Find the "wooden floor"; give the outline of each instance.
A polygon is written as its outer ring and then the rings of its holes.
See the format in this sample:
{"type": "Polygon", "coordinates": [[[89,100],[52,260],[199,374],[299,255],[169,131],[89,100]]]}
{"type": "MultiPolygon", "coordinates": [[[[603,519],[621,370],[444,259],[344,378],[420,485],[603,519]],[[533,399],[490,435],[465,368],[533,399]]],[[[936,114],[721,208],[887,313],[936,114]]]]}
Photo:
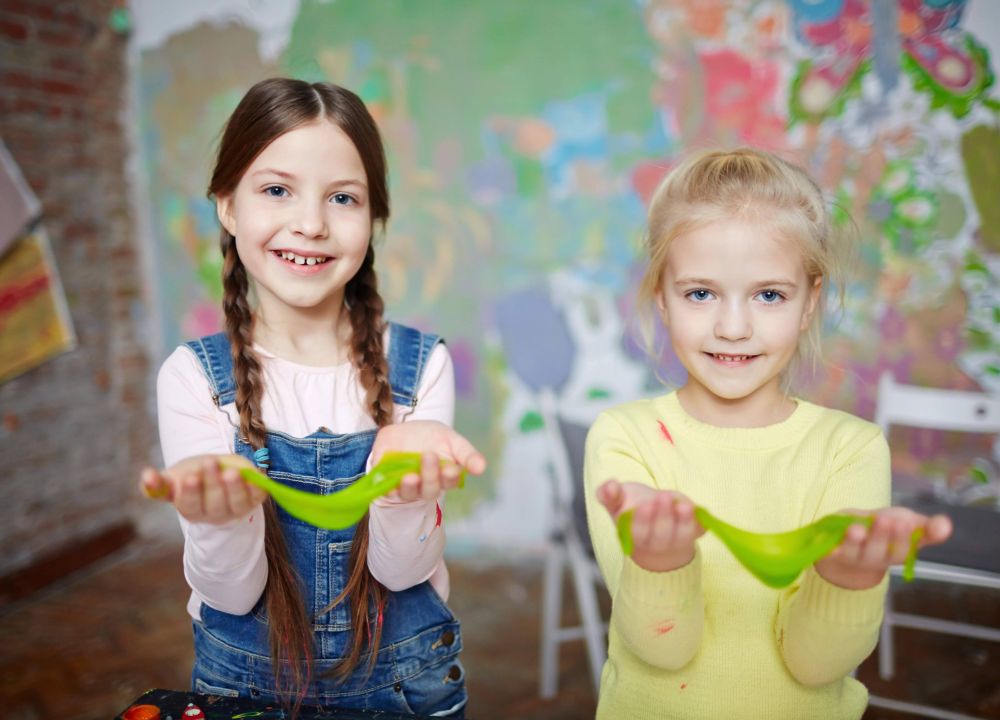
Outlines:
{"type": "MultiPolygon", "coordinates": [[[[141,540],[105,562],[17,603],[0,608],[0,718],[15,720],[109,720],[149,687],[187,688],[192,657],[190,629],[185,610],[187,594],[177,543],[141,540]]],[[[559,697],[549,702],[537,698],[540,564],[486,565],[452,561],[452,605],[463,623],[470,701],[468,716],[474,720],[519,718],[552,720],[593,718],[595,704],[581,642],[565,644],[561,656],[559,697]]],[[[859,676],[873,692],[889,697],[933,702],[954,711],[1000,720],[1000,645],[903,630],[898,632],[899,672],[891,684],[878,681],[872,657],[862,666],[859,676]]],[[[1000,626],[1000,593],[915,583],[900,592],[901,609],[930,609],[943,615],[1000,626]]],[[[865,720],[901,720],[912,716],[869,708],[865,720]]],[[[566,618],[575,613],[570,586],[566,584],[566,618]]]]}

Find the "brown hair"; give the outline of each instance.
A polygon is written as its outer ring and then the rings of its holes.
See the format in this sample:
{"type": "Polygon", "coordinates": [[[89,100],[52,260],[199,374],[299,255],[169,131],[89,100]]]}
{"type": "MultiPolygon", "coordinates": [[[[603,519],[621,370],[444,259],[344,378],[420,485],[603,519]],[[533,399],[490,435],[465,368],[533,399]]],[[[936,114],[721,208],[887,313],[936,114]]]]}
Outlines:
{"type": "MultiPolygon", "coordinates": [[[[226,124],[208,191],[210,199],[232,196],[241,178],[258,154],[279,136],[301,126],[324,119],[336,124],[354,143],[366,171],[372,225],[384,227],[390,212],[385,154],[377,126],[361,99],[350,91],[330,83],[313,83],[287,78],[273,78],[256,83],[241,100],[226,124]]],[[[312,618],[307,618],[297,576],[291,566],[273,498],[265,501],[265,547],[268,566],[266,597],[272,665],[278,691],[298,696],[296,707],[307,692],[313,657],[312,618]]],[[[262,364],[252,347],[253,315],[248,299],[249,277],[236,249],[235,238],[223,227],[220,242],[223,258],[224,311],[227,336],[231,345],[241,437],[257,450],[266,446],[266,432],[259,408],[263,391],[262,364]]],[[[379,428],[392,422],[392,398],[383,346],[383,302],[378,292],[371,240],[364,261],[355,276],[346,284],[345,299],[352,327],[351,354],[366,393],[367,410],[379,428]]],[[[350,573],[346,587],[330,606],[349,600],[353,625],[352,646],[333,672],[336,677],[345,678],[355,670],[368,644],[370,670],[381,639],[381,621],[370,627],[368,608],[373,601],[380,620],[387,590],[371,576],[367,563],[368,515],[356,527],[350,561],[350,573]]]]}
{"type": "Polygon", "coordinates": [[[657,354],[653,344],[653,300],[662,288],[663,275],[670,245],[676,238],[713,222],[736,217],[769,227],[777,236],[793,242],[801,252],[807,277],[811,283],[820,277],[823,291],[796,354],[795,361],[804,356],[815,360],[819,357],[823,315],[823,298],[832,283],[837,286],[839,303],[843,304],[844,280],[856,249],[857,233],[845,212],[845,227],[835,226],[822,191],[803,169],[770,153],[750,148],[740,148],[730,151],[707,151],[689,157],[668,173],[655,192],[649,205],[646,244],[649,262],[638,291],[637,306],[643,338],[650,353],[657,354]]]}

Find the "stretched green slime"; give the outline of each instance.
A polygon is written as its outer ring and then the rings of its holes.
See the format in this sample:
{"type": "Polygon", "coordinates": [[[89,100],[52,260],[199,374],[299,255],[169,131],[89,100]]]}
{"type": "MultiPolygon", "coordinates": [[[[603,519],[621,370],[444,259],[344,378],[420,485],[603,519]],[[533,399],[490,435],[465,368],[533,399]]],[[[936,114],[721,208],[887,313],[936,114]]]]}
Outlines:
{"type": "MultiPolygon", "coordinates": [[[[695,507],[695,517],[705,529],[714,532],[746,569],[768,586],[775,588],[783,588],[791,584],[803,570],[825,556],[840,544],[849,526],[857,522],[870,527],[874,518],[842,514],[828,515],[809,525],[785,533],[756,533],[740,529],[720,520],[701,507],[695,507]]],[[[633,550],[631,527],[633,511],[629,510],[619,516],[617,526],[619,540],[626,555],[631,555],[633,550]]],[[[910,549],[904,565],[903,576],[906,581],[913,580],[913,570],[922,530],[918,528],[911,537],[910,549]]]]}
{"type": "MultiPolygon", "coordinates": [[[[343,490],[327,495],[322,495],[291,488],[272,479],[255,469],[243,467],[237,468],[245,480],[267,491],[282,508],[291,515],[305,522],[324,529],[335,530],[345,529],[357,523],[366,513],[371,502],[398,487],[406,474],[419,473],[422,454],[414,452],[386,452],[375,466],[365,475],[343,490]]],[[[460,476],[462,485],[467,472],[463,469],[460,476]]]]}

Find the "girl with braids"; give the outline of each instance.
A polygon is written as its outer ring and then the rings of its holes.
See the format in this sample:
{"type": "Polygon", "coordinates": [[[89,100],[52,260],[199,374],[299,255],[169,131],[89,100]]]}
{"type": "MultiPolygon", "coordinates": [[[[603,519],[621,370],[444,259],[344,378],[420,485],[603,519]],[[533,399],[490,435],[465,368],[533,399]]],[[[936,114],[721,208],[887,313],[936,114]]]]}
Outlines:
{"type": "Polygon", "coordinates": [[[373,230],[389,217],[386,163],[377,126],[357,95],[332,84],[270,78],[251,87],[226,124],[209,190],[220,219],[226,332],[181,345],[161,366],[157,388],[161,444],[168,470],[144,470],[144,489],[165,492],[177,509],[184,535],[184,573],[192,589],[188,610],[194,621],[195,662],[192,677],[194,691],[280,702],[463,717],[466,699],[459,624],[448,608],[449,578],[443,559],[442,493],[458,484],[461,467],[476,475],[485,470],[485,458],[450,427],[455,406],[452,360],[439,337],[385,321],[374,269],[373,230]],[[344,532],[318,529],[289,516],[261,491],[219,461],[251,463],[288,486],[325,495],[346,488],[388,449],[423,452],[421,473],[407,476],[393,494],[374,502],[364,520],[344,532]]]}

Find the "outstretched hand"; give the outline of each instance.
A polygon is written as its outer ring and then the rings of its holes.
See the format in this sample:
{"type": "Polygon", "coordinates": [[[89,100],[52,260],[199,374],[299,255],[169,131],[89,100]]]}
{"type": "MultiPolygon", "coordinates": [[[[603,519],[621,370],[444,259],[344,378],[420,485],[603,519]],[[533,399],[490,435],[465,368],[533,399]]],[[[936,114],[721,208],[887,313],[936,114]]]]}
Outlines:
{"type": "MultiPolygon", "coordinates": [[[[946,515],[926,516],[904,507],[889,507],[875,512],[870,528],[860,523],[849,527],[841,544],[830,554],[815,563],[816,571],[830,583],[846,588],[856,590],[869,588],[879,584],[890,566],[903,563],[908,555],[915,532],[919,532],[919,548],[944,543],[952,534],[952,523],[946,515]]],[[[846,514],[860,515],[865,514],[855,510],[844,510],[846,514]]]]}
{"type": "Polygon", "coordinates": [[[655,572],[664,572],[677,569],[691,562],[694,556],[695,540],[706,531],[694,518],[694,504],[685,496],[675,491],[657,490],[644,484],[632,482],[621,483],[615,480],[608,480],[597,489],[597,498],[615,520],[625,511],[634,510],[631,526],[633,549],[631,560],[644,569],[655,572]]]}
{"type": "Polygon", "coordinates": [[[413,451],[422,453],[420,473],[404,475],[399,487],[387,496],[406,500],[436,500],[441,492],[457,487],[461,482],[462,469],[473,475],[480,475],[486,470],[486,459],[465,437],[440,421],[416,420],[384,426],[377,432],[372,451],[372,461],[376,464],[386,451],[413,451]]]}
{"type": "Polygon", "coordinates": [[[254,467],[250,461],[238,455],[203,455],[185,459],[165,470],[147,467],[141,472],[140,489],[149,497],[171,502],[182,516],[190,522],[202,522],[220,524],[246,516],[267,498],[267,493],[262,489],[244,480],[239,473],[238,467],[254,467]]]}

